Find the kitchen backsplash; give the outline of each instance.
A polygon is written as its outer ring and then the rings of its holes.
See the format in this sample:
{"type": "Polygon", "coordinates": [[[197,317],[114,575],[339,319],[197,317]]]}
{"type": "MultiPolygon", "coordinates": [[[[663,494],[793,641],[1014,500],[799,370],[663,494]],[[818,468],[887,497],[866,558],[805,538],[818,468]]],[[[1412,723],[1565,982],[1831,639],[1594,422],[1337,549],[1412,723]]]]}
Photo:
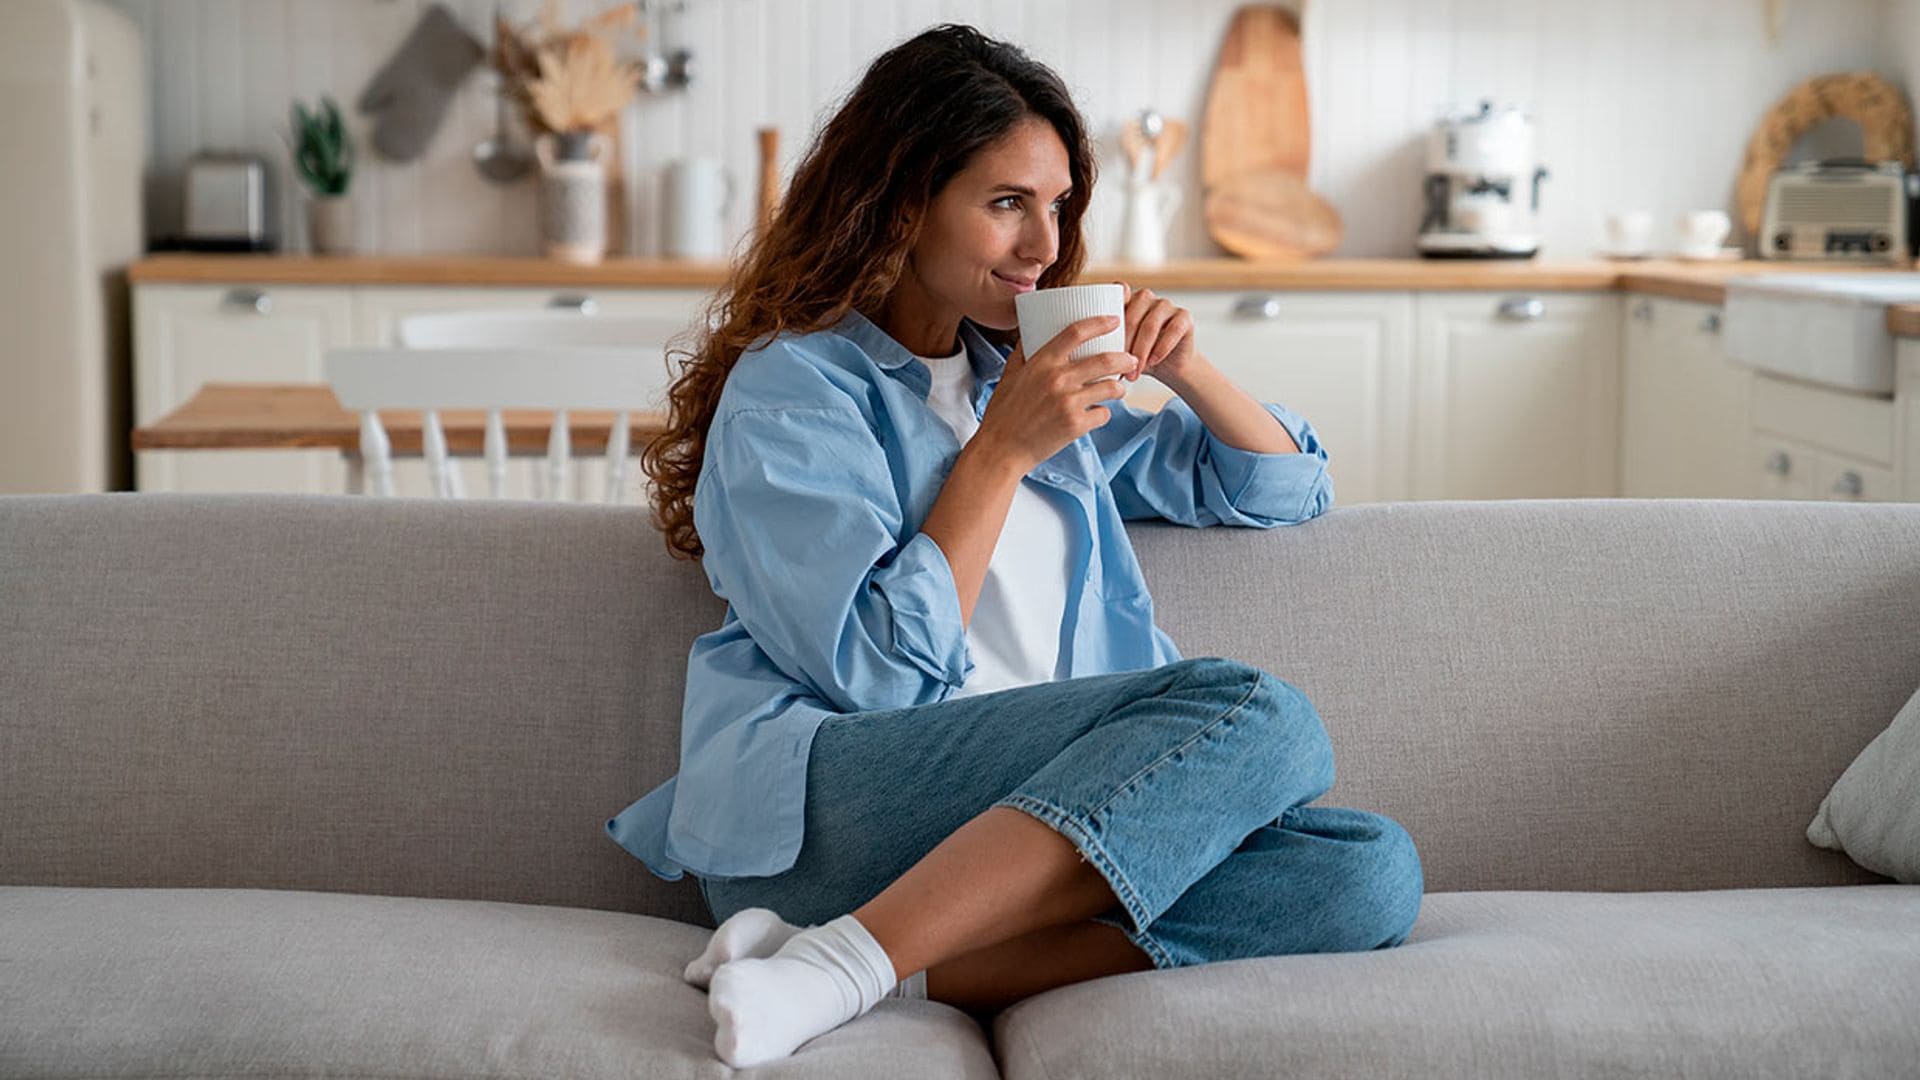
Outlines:
{"type": "MultiPolygon", "coordinates": [[[[1542,188],[1542,258],[1590,256],[1604,211],[1631,206],[1655,211],[1663,244],[1669,220],[1688,208],[1728,207],[1743,146],[1761,112],[1798,79],[1829,70],[1872,68],[1902,80],[1920,35],[1903,0],[1310,0],[1302,18],[1313,127],[1311,186],[1336,204],[1345,221],[1344,256],[1410,256],[1419,222],[1424,133],[1442,106],[1487,98],[1524,104],[1536,117],[1538,158],[1552,173],[1542,188]],[[1769,9],[1784,21],[1776,42],[1766,32],[1769,9]]],[[[689,0],[665,20],[663,43],[693,50],[696,79],[687,91],[642,97],[627,113],[623,135],[630,199],[627,251],[658,252],[660,169],[677,156],[721,157],[739,185],[728,214],[728,237],[739,238],[751,223],[758,126],[781,129],[783,167],[790,171],[811,132],[879,51],[929,24],[959,20],[1017,42],[1062,73],[1101,140],[1105,176],[1119,176],[1118,125],[1148,105],[1192,122],[1196,137],[1169,174],[1186,190],[1167,242],[1172,257],[1219,254],[1200,221],[1196,146],[1210,71],[1237,0],[689,0]]],[[[427,0],[111,0],[145,28],[151,84],[149,232],[163,235],[179,227],[180,167],[196,149],[253,149],[272,160],[284,247],[304,249],[304,225],[283,142],[289,100],[331,93],[347,109],[428,6],[427,0]]],[[[425,155],[410,164],[382,163],[366,152],[355,185],[363,249],[384,254],[535,252],[534,181],[496,188],[475,173],[470,154],[494,126],[493,79],[482,69],[466,83],[425,155]]],[[[1097,190],[1088,230],[1095,259],[1117,252],[1121,190],[1110,181],[1097,190]]],[[[486,41],[495,0],[448,0],[461,23],[486,41]]],[[[507,0],[509,17],[531,18],[535,0],[507,0]]],[[[574,16],[611,5],[588,0],[570,5],[574,16]]]]}

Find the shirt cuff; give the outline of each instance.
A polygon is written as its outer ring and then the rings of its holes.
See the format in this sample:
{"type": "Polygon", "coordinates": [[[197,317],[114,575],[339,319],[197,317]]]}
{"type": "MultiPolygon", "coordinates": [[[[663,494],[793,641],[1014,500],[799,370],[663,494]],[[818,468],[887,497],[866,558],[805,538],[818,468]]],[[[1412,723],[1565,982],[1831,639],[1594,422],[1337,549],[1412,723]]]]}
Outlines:
{"type": "Polygon", "coordinates": [[[1252,517],[1294,522],[1303,521],[1324,510],[1331,500],[1331,481],[1327,473],[1328,454],[1308,421],[1279,404],[1261,404],[1288,432],[1300,449],[1298,453],[1262,453],[1231,446],[1208,431],[1206,437],[1211,461],[1222,488],[1237,511],[1252,517]]]}
{"type": "Polygon", "coordinates": [[[892,610],[894,641],[902,656],[928,675],[958,689],[974,668],[967,646],[965,628],[952,568],[940,546],[928,535],[920,531],[905,545],[883,575],[883,589],[892,610]]]}

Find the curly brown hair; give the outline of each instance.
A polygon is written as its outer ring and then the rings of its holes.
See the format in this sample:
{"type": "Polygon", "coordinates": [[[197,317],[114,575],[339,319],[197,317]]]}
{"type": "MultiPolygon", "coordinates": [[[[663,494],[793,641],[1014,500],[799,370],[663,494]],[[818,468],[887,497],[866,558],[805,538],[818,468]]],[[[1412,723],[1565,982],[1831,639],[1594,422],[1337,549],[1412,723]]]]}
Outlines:
{"type": "Polygon", "coordinates": [[[669,367],[679,358],[671,389],[668,426],[642,450],[642,469],[652,482],[653,519],[674,558],[699,559],[705,551],[693,523],[694,493],[709,432],[727,376],[743,353],[785,331],[806,332],[833,325],[851,309],[870,316],[881,308],[902,276],[931,202],[980,149],[993,144],[1029,116],[1050,123],[1067,150],[1072,188],[1060,207],[1057,258],[1039,277],[1038,288],[1073,283],[1086,260],[1081,228],[1097,167],[1085,127],[1060,76],[1015,46],[989,38],[970,26],[947,24],[927,30],[879,55],[800,161],[778,211],[752,243],[708,308],[707,327],[690,348],[669,351],[669,367]]]}

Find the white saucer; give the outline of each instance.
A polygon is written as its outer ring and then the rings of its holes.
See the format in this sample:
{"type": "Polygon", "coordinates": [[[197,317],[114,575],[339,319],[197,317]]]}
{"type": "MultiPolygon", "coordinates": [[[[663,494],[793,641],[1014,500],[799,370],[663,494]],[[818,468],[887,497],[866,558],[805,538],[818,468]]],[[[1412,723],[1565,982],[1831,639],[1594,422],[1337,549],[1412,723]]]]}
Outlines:
{"type": "Polygon", "coordinates": [[[1623,261],[1645,260],[1653,257],[1653,253],[1650,249],[1630,250],[1620,250],[1601,248],[1596,252],[1603,259],[1623,261]]]}
{"type": "Polygon", "coordinates": [[[1743,250],[1735,245],[1715,249],[1693,250],[1678,250],[1672,253],[1671,258],[1683,261],[1737,261],[1743,257],[1743,250]]]}

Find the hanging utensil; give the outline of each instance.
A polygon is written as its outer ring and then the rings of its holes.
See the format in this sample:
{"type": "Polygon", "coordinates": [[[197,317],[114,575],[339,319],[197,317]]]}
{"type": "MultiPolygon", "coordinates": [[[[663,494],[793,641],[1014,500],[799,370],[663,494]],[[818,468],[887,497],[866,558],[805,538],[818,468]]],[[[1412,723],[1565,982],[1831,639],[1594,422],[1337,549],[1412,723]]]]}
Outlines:
{"type": "MultiPolygon", "coordinates": [[[[534,166],[534,155],[525,147],[514,142],[508,125],[507,76],[503,73],[496,73],[496,133],[474,146],[473,157],[476,167],[483,177],[495,183],[509,183],[527,174],[534,166]]],[[[500,7],[496,4],[494,26],[498,35],[503,19],[500,7]]]]}

